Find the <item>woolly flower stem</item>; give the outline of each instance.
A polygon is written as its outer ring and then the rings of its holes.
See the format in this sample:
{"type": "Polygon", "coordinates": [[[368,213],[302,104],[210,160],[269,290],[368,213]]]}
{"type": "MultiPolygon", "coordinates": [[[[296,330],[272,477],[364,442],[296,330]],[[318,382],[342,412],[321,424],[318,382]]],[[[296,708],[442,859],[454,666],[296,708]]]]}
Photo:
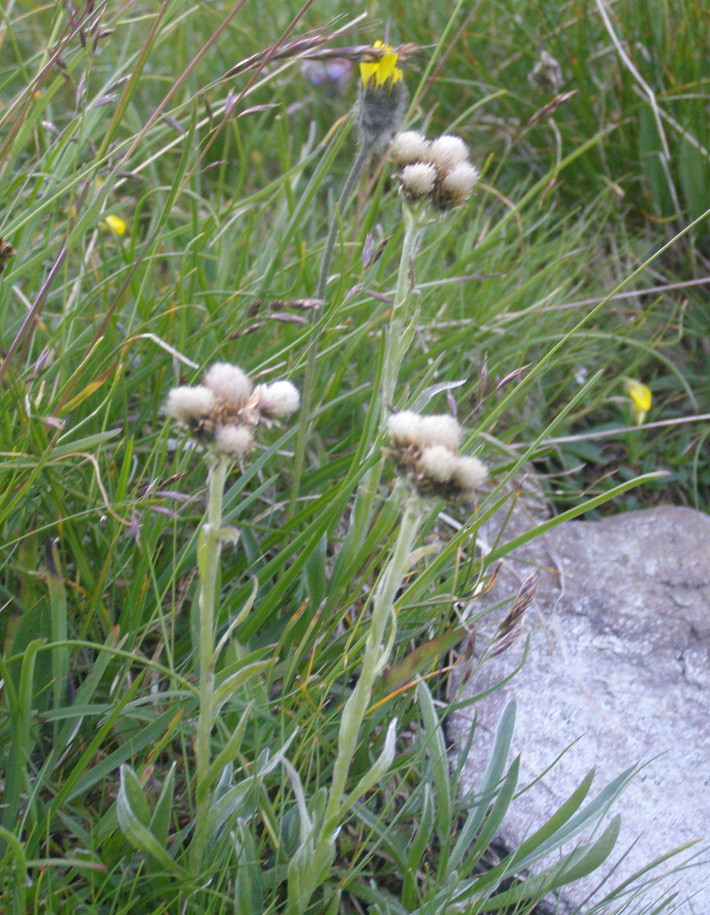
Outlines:
{"type": "Polygon", "coordinates": [[[411,341],[412,329],[416,317],[412,315],[408,327],[404,328],[407,315],[406,305],[411,289],[410,273],[416,251],[421,224],[417,216],[408,206],[403,207],[405,229],[390,321],[387,332],[383,372],[381,407],[386,408],[392,406],[400,368],[403,356],[411,341]]]}
{"type": "Polygon", "coordinates": [[[199,706],[195,751],[196,767],[196,826],[191,848],[191,864],[194,871],[198,870],[204,857],[207,841],[207,821],[210,799],[209,782],[207,778],[211,754],[211,735],[214,718],[215,659],[214,634],[214,623],[218,581],[218,575],[222,541],[221,535],[223,494],[227,474],[231,461],[226,455],[216,454],[209,471],[208,485],[209,491],[207,518],[200,533],[198,547],[198,566],[200,579],[199,606],[199,706]]]}
{"type": "MultiPolygon", "coordinates": [[[[380,398],[371,407],[380,413],[374,421],[379,432],[384,431],[386,410],[392,406],[402,360],[410,341],[411,333],[405,333],[404,325],[407,314],[407,302],[411,289],[411,273],[421,228],[421,223],[417,214],[405,205],[403,209],[405,228],[390,320],[386,333],[380,398]]],[[[377,495],[385,459],[381,457],[367,472],[361,481],[353,512],[353,529],[356,536],[364,537],[367,531],[373,501],[377,495]]],[[[412,328],[417,318],[413,315],[408,326],[412,328]]]]}
{"type": "Polygon", "coordinates": [[[395,598],[408,569],[409,559],[422,516],[422,504],[416,496],[410,495],[405,499],[402,520],[392,554],[376,588],[360,677],[345,705],[340,724],[337,753],[322,827],[319,841],[328,844],[333,840],[348,800],[344,799],[346,783],[357,747],[360,730],[370,702],[373,688],[377,678],[389,660],[393,638],[382,645],[388,621],[394,631],[396,625],[395,598]]]}

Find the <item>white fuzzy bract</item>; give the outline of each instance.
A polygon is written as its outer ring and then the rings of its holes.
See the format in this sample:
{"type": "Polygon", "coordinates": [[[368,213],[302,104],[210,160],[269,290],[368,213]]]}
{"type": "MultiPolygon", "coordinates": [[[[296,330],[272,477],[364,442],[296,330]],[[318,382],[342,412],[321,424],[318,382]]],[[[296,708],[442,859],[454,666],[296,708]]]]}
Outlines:
{"type": "Polygon", "coordinates": [[[180,386],[170,390],[165,407],[165,412],[170,416],[184,423],[209,415],[215,405],[215,395],[207,386],[180,386]]]}
{"type": "Polygon", "coordinates": [[[237,366],[226,363],[216,363],[210,367],[205,376],[204,384],[214,392],[215,396],[234,409],[238,409],[242,407],[252,392],[252,383],[248,376],[237,366]]]}
{"type": "Polygon", "coordinates": [[[471,492],[482,484],[487,479],[487,470],[485,466],[478,458],[467,456],[463,456],[457,458],[453,474],[453,478],[460,488],[467,492],[471,492]]]}
{"type": "Polygon", "coordinates": [[[276,418],[285,416],[298,410],[300,403],[300,396],[296,387],[290,381],[277,381],[270,384],[258,386],[254,393],[259,395],[259,403],[261,411],[269,418],[276,418]]]}
{"type": "Polygon", "coordinates": [[[429,479],[439,483],[448,483],[453,477],[458,459],[449,449],[442,445],[435,445],[424,449],[419,460],[420,469],[429,479]]]}
{"type": "Polygon", "coordinates": [[[455,200],[455,205],[460,205],[466,202],[470,197],[475,186],[478,181],[480,176],[477,168],[468,162],[461,162],[451,169],[442,180],[442,189],[455,200]]]}
{"type": "Polygon", "coordinates": [[[440,172],[447,172],[460,163],[466,162],[469,155],[469,150],[466,144],[460,137],[453,135],[444,135],[430,142],[427,158],[440,172]]]}
{"type": "Polygon", "coordinates": [[[419,200],[427,197],[433,192],[437,176],[437,172],[433,165],[420,162],[406,166],[399,177],[400,189],[403,195],[411,200],[419,200]]]}
{"type": "Polygon", "coordinates": [[[251,431],[243,426],[225,425],[218,428],[215,435],[214,444],[216,450],[234,458],[240,459],[246,456],[254,447],[254,440],[251,431]]]}
{"type": "Polygon", "coordinates": [[[398,164],[403,165],[422,161],[426,158],[430,144],[428,140],[420,133],[416,131],[405,131],[396,135],[393,140],[390,147],[393,157],[398,164]]]}
{"type": "Polygon", "coordinates": [[[434,415],[420,417],[421,422],[418,434],[418,442],[422,447],[440,445],[452,452],[456,452],[461,443],[462,433],[461,427],[455,418],[448,414],[436,414],[434,415]]]}
{"type": "Polygon", "coordinates": [[[418,442],[418,436],[421,425],[421,416],[411,411],[402,411],[393,414],[388,418],[387,423],[388,431],[393,444],[398,447],[404,447],[414,444],[418,442]]]}

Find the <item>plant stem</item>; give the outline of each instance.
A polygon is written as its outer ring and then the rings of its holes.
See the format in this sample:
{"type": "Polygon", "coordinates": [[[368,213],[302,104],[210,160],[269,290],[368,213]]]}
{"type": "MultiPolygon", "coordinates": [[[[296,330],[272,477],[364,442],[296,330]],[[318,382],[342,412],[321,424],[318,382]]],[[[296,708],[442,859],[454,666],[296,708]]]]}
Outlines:
{"type": "Polygon", "coordinates": [[[214,714],[215,656],[214,650],[215,616],[219,566],[222,542],[221,535],[223,494],[227,472],[231,462],[225,455],[219,454],[214,457],[209,471],[208,480],[209,501],[206,520],[200,533],[198,548],[198,566],[200,579],[199,606],[199,706],[195,751],[196,767],[196,825],[191,847],[191,865],[196,872],[202,862],[207,842],[206,830],[210,796],[207,774],[210,765],[211,751],[211,736],[214,714]]]}
{"type": "MultiPolygon", "coordinates": [[[[412,316],[409,325],[412,331],[405,333],[405,319],[407,315],[407,303],[411,290],[411,277],[413,261],[416,251],[421,223],[415,214],[405,205],[404,216],[405,228],[389,325],[385,331],[386,337],[381,375],[382,380],[379,398],[373,398],[369,410],[378,412],[379,416],[371,418],[370,428],[378,429],[371,448],[377,447],[377,440],[383,431],[385,411],[393,405],[402,359],[409,345],[416,316],[412,316]]],[[[359,485],[354,508],[352,529],[356,537],[363,538],[366,533],[373,502],[377,495],[381,478],[384,461],[382,457],[364,475],[359,485]]]]}
{"type": "MultiPolygon", "coordinates": [[[[301,406],[294,453],[294,461],[291,492],[287,516],[289,520],[294,514],[304,467],[306,446],[314,388],[318,347],[322,330],[314,326],[308,348],[305,374],[301,395],[301,406]]],[[[323,253],[316,290],[316,299],[322,300],[325,316],[325,300],[328,277],[332,261],[340,216],[344,213],[357,181],[369,154],[369,150],[360,146],[344,184],[333,212],[323,253]]]]}
{"type": "Polygon", "coordinates": [[[394,606],[396,596],[407,570],[412,547],[422,516],[421,502],[416,496],[410,495],[405,499],[402,520],[393,551],[387,566],[375,590],[370,626],[366,640],[362,667],[359,679],[344,708],[339,730],[338,747],[324,819],[318,842],[330,843],[337,829],[342,813],[345,788],[353,758],[356,750],[361,727],[369,704],[376,679],[389,659],[390,650],[382,645],[388,620],[393,629],[396,625],[394,606]]]}
{"type": "Polygon", "coordinates": [[[394,300],[389,324],[387,331],[383,370],[381,410],[393,405],[394,397],[403,356],[410,343],[413,330],[414,315],[405,329],[405,320],[407,313],[406,305],[411,289],[411,272],[421,224],[417,216],[408,206],[403,206],[405,228],[394,296],[394,300]]]}

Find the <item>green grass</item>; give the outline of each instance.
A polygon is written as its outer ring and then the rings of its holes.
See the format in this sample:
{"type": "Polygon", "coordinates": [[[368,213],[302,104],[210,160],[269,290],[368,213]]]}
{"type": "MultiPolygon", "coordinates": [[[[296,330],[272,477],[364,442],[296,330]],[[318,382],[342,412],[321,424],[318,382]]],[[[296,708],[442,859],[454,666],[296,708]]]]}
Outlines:
{"type": "MultiPolygon", "coordinates": [[[[307,873],[308,818],[318,825],[330,781],[343,707],[357,677],[369,623],[369,597],[391,554],[400,516],[391,469],[354,514],[353,501],[382,444],[368,422],[401,252],[402,206],[385,162],[367,171],[341,224],[324,307],[314,314],[282,303],[313,297],[330,214],[356,146],[346,118],[355,95],[356,69],[341,95],[312,84],[291,58],[220,79],[230,68],[280,39],[300,8],[280,2],[266,18],[250,3],[128,2],[117,4],[7,4],[0,26],[0,187],[4,204],[0,233],[17,251],[0,278],[0,486],[2,635],[0,894],[5,912],[117,912],[246,912],[282,912],[295,895],[294,857],[307,873]],[[289,516],[297,419],[267,432],[246,468],[228,475],[223,518],[240,529],[240,544],[222,550],[218,632],[254,601],[220,662],[219,674],[264,657],[272,663],[228,699],[213,733],[214,757],[242,721],[244,735],[219,784],[233,801],[199,879],[186,868],[195,811],[193,742],[197,717],[197,537],[205,506],[205,463],[161,412],[169,388],[196,382],[213,360],[239,363],[259,381],[288,377],[301,387],[314,334],[319,336],[303,476],[289,516]],[[142,789],[125,774],[122,822],[116,815],[121,765],[136,773],[142,789]],[[128,231],[117,236],[103,222],[109,213],[123,218],[128,231]],[[162,851],[147,854],[145,828],[162,851]]],[[[389,696],[380,684],[363,726],[349,778],[349,791],[380,755],[388,722],[398,717],[396,756],[386,775],[344,815],[333,862],[300,911],[439,913],[464,901],[470,911],[529,911],[574,863],[550,864],[543,880],[498,891],[535,859],[542,836],[490,871],[479,864],[516,790],[516,769],[504,766],[514,714],[508,713],[473,807],[458,799],[442,731],[448,650],[458,637],[454,605],[488,577],[492,560],[475,552],[476,529],[528,461],[541,471],[558,518],[621,511],[669,500],[703,508],[710,494],[707,446],[709,405],[706,289],[710,178],[708,174],[706,17],[697,3],[616,4],[606,26],[593,3],[456,6],[414,2],[386,9],[368,3],[369,18],[325,43],[327,48],[368,43],[380,35],[386,11],[392,40],[421,46],[404,64],[412,99],[409,123],[432,135],[461,132],[483,172],[481,187],[467,208],[425,228],[414,266],[420,322],[400,371],[396,405],[448,411],[447,387],[469,436],[465,451],[485,458],[492,481],[477,501],[448,509],[462,526],[452,534],[432,503],[417,544],[426,545],[397,600],[398,630],[389,667],[405,662],[406,688],[389,696]],[[550,100],[526,80],[544,46],[560,61],[568,100],[530,126],[527,121],[550,100]],[[634,429],[622,378],[642,379],[655,393],[647,428],[634,429]]],[[[622,784],[581,791],[545,828],[551,851],[573,830],[576,815],[592,822],[622,784]]],[[[342,3],[311,4],[289,34],[324,33],[348,23],[342,3]]],[[[613,844],[613,824],[587,843],[584,870],[597,866],[613,844]]]]}

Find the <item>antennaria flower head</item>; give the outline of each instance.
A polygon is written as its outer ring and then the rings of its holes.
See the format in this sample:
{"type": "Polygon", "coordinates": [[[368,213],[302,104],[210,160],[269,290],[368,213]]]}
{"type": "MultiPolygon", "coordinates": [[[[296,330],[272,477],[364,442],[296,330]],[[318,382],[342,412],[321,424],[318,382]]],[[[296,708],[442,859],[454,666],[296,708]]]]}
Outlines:
{"type": "Polygon", "coordinates": [[[428,141],[420,134],[414,131],[405,131],[395,136],[391,147],[394,160],[402,169],[397,176],[400,193],[411,205],[428,203],[437,210],[444,212],[464,204],[468,201],[480,177],[478,170],[469,160],[469,147],[460,137],[453,135],[444,135],[432,141],[428,141]]]}
{"type": "Polygon", "coordinates": [[[423,416],[411,411],[403,411],[390,415],[387,425],[392,445],[389,452],[398,470],[419,495],[425,497],[435,496],[447,498],[470,494],[484,482],[487,475],[486,468],[478,458],[459,456],[458,451],[463,432],[454,417],[446,414],[423,416]]]}
{"type": "Polygon", "coordinates": [[[300,396],[298,391],[292,383],[287,381],[279,381],[266,385],[258,385],[254,394],[258,394],[260,408],[263,414],[270,418],[277,418],[285,416],[298,410],[300,403],[300,396]]]}
{"type": "Polygon", "coordinates": [[[247,455],[254,447],[254,439],[251,431],[247,426],[224,425],[217,428],[214,440],[215,450],[237,459],[241,459],[247,455]]]}
{"type": "Polygon", "coordinates": [[[182,386],[172,389],[169,393],[165,408],[166,413],[184,425],[189,426],[192,421],[211,413],[215,407],[215,397],[211,389],[202,385],[192,387],[182,386]]]}
{"type": "Polygon", "coordinates": [[[357,110],[361,145],[364,150],[375,153],[383,149],[400,126],[403,118],[406,93],[402,70],[397,66],[398,54],[392,47],[377,40],[373,46],[374,50],[381,52],[376,60],[360,62],[361,84],[357,110]]]}
{"type": "Polygon", "coordinates": [[[431,165],[420,161],[405,167],[399,177],[400,192],[407,200],[412,201],[424,200],[431,196],[434,190],[437,178],[436,169],[431,165]]]}
{"type": "Polygon", "coordinates": [[[255,446],[253,431],[261,423],[269,425],[279,418],[294,412],[299,408],[300,396],[294,385],[287,381],[278,381],[254,388],[251,380],[240,367],[227,363],[216,363],[207,370],[203,385],[175,387],[169,392],[164,411],[176,420],[196,438],[209,444],[216,452],[241,461],[255,446]]]}
{"type": "Polygon", "coordinates": [[[408,164],[425,162],[429,153],[430,143],[423,134],[416,131],[405,131],[397,134],[392,141],[390,148],[394,161],[399,165],[403,166],[408,164]]]}
{"type": "Polygon", "coordinates": [[[430,142],[427,154],[427,161],[431,162],[440,172],[444,173],[460,163],[468,161],[469,149],[465,142],[459,137],[455,135],[443,135],[430,142]]]}
{"type": "Polygon", "coordinates": [[[468,201],[480,177],[477,169],[469,162],[459,162],[450,169],[443,177],[440,183],[435,196],[435,204],[440,209],[447,210],[462,205],[468,201]]]}
{"type": "Polygon", "coordinates": [[[212,390],[217,397],[236,409],[242,408],[252,391],[252,382],[244,372],[239,367],[226,363],[215,363],[207,372],[205,376],[205,385],[212,390]]]}

